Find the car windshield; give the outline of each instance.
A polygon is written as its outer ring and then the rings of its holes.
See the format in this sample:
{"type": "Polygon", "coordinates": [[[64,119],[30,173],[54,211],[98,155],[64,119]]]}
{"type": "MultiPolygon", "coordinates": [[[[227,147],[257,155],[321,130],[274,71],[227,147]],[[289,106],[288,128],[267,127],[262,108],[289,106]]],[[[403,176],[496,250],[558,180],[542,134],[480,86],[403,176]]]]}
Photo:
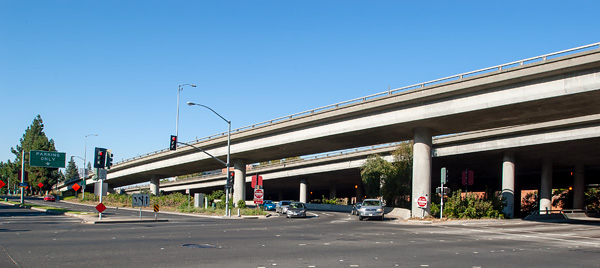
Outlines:
{"type": "Polygon", "coordinates": [[[302,209],[304,208],[304,204],[302,203],[292,203],[291,205],[290,203],[290,208],[295,209],[302,209]]]}
{"type": "Polygon", "coordinates": [[[272,201],[271,200],[268,200],[264,201],[264,204],[272,204],[272,201]]]}
{"type": "Polygon", "coordinates": [[[381,206],[381,204],[379,200],[367,200],[369,201],[364,201],[362,204],[362,206],[381,206]]]}
{"type": "Polygon", "coordinates": [[[288,201],[281,201],[281,203],[280,201],[281,205],[288,205],[292,202],[288,201]]]}

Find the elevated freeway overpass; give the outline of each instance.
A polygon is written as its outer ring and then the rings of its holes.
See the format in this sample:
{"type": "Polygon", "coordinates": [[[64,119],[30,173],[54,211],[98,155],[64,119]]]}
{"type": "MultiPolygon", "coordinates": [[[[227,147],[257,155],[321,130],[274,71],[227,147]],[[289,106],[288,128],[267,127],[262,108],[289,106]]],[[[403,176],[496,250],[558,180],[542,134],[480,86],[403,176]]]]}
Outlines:
{"type": "MultiPolygon", "coordinates": [[[[431,156],[432,137],[451,134],[528,124],[549,122],[583,116],[599,114],[600,108],[597,104],[600,94],[600,51],[597,43],[591,45],[523,60],[423,83],[324,107],[236,130],[231,134],[231,157],[235,168],[234,201],[243,199],[246,195],[244,184],[246,164],[370,145],[405,140],[415,140],[414,153],[413,196],[431,194],[432,161],[431,156]]],[[[159,179],[221,168],[220,164],[202,153],[188,147],[179,147],[177,151],[160,151],[116,164],[109,172],[107,182],[112,187],[150,181],[153,185],[152,190],[158,192],[159,179]]],[[[214,156],[225,159],[226,153],[226,132],[214,136],[192,142],[194,146],[202,148],[214,156]]],[[[548,205],[544,194],[541,208],[548,205]]],[[[541,192],[548,193],[547,187],[542,187],[541,192]]],[[[514,178],[502,178],[514,183],[514,178]]],[[[413,211],[419,210],[414,204],[413,211]]]]}
{"type": "MultiPolygon", "coordinates": [[[[563,188],[574,187],[575,198],[578,201],[573,203],[581,208],[584,188],[582,184],[600,184],[600,154],[597,146],[589,146],[600,143],[600,115],[594,115],[542,123],[458,134],[433,138],[433,177],[439,177],[439,169],[444,166],[450,170],[451,185],[453,190],[461,189],[460,172],[467,168],[476,172],[476,183],[468,189],[479,191],[490,189],[502,189],[503,166],[507,159],[514,165],[514,175],[519,184],[514,187],[514,196],[508,200],[521,200],[520,190],[538,190],[541,183],[542,162],[545,157],[553,159],[552,171],[553,175],[552,184],[554,188],[563,188]],[[578,165],[583,165],[581,174],[576,178],[583,181],[576,185],[574,171],[578,165]]],[[[398,147],[397,143],[327,153],[300,159],[253,167],[246,176],[246,200],[252,200],[250,184],[252,174],[259,174],[263,177],[266,197],[275,200],[290,199],[299,200],[302,195],[306,195],[307,200],[324,196],[329,198],[338,197],[354,198],[362,196],[362,185],[359,169],[370,154],[381,154],[387,161],[392,161],[391,152],[398,147]],[[306,193],[299,190],[301,183],[307,183],[306,193]]],[[[223,188],[225,179],[224,174],[213,174],[174,181],[162,184],[161,190],[167,192],[184,191],[208,193],[223,188]]],[[[128,191],[135,192],[148,186],[128,188],[128,191]]],[[[506,213],[512,214],[512,210],[507,209],[506,213]]],[[[517,201],[515,211],[519,210],[517,201]]],[[[435,187],[440,186],[436,180],[435,187]]]]}

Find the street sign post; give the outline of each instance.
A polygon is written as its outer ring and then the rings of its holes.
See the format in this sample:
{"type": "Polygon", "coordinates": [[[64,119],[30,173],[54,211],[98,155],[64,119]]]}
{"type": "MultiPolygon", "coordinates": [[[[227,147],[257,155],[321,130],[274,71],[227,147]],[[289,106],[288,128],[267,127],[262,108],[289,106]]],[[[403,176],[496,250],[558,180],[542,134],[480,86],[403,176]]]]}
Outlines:
{"type": "Polygon", "coordinates": [[[417,205],[421,208],[423,208],[427,207],[427,197],[423,196],[419,196],[417,200],[417,205]]]}
{"type": "Polygon", "coordinates": [[[254,192],[254,203],[257,204],[261,204],[263,203],[264,193],[263,189],[255,189],[254,192]]]}
{"type": "Polygon", "coordinates": [[[144,207],[149,206],[149,194],[133,194],[132,197],[132,206],[135,207],[144,207]]]}
{"type": "Polygon", "coordinates": [[[251,186],[252,188],[256,188],[257,185],[260,186],[264,185],[263,184],[263,180],[262,176],[258,175],[254,175],[253,177],[252,175],[252,181],[251,186]]]}
{"type": "Polygon", "coordinates": [[[66,153],[58,152],[51,152],[45,151],[31,150],[29,154],[30,156],[29,161],[29,165],[33,167],[59,168],[65,168],[66,158],[66,153]]]}
{"type": "Polygon", "coordinates": [[[427,206],[428,200],[426,196],[419,196],[416,201],[418,206],[418,207],[422,209],[422,219],[424,216],[425,209],[427,206]]]}
{"type": "Polygon", "coordinates": [[[150,205],[149,204],[150,199],[148,194],[133,194],[132,197],[132,207],[136,207],[138,206],[140,207],[139,218],[141,221],[142,217],[142,207],[146,207],[150,205]]]}
{"type": "Polygon", "coordinates": [[[155,216],[155,220],[157,220],[157,214],[159,211],[159,204],[154,204],[153,209],[154,207],[155,216]]]}

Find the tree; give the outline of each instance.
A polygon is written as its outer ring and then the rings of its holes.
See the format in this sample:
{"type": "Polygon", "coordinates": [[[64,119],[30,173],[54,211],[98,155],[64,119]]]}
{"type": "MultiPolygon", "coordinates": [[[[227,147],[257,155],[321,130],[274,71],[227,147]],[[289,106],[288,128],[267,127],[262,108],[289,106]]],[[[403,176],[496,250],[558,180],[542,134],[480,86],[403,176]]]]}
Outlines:
{"type": "MultiPolygon", "coordinates": [[[[20,145],[16,145],[16,149],[11,147],[11,151],[16,157],[14,164],[20,169],[22,161],[22,152],[28,152],[31,150],[56,151],[55,147],[54,140],[48,139],[43,131],[44,127],[42,119],[40,115],[37,116],[29,127],[28,127],[20,140],[20,145]]],[[[60,174],[57,168],[51,168],[31,167],[27,164],[25,164],[25,171],[29,172],[28,180],[30,193],[34,194],[34,190],[50,190],[53,185],[57,183],[60,174]],[[40,183],[44,184],[42,188],[37,185],[40,183]]]]}
{"type": "Polygon", "coordinates": [[[92,167],[91,162],[88,161],[87,165],[87,169],[83,172],[85,173],[82,175],[86,177],[90,175],[88,174],[91,174],[93,171],[92,167]],[[86,172],[87,170],[87,174],[86,172]]]}
{"type": "Polygon", "coordinates": [[[365,190],[365,194],[369,197],[375,197],[382,196],[387,204],[404,207],[408,207],[411,187],[412,169],[412,142],[402,142],[393,153],[393,161],[389,162],[379,155],[372,155],[368,157],[366,162],[361,167],[361,176],[365,190]]]}
{"type": "Polygon", "coordinates": [[[0,174],[1,180],[7,185],[1,189],[4,189],[14,191],[17,189],[17,185],[18,175],[17,176],[18,168],[17,170],[15,163],[14,165],[9,159],[7,163],[0,162],[0,174]]]}
{"type": "Polygon", "coordinates": [[[66,172],[65,177],[64,175],[65,180],[77,179],[78,180],[80,179],[80,175],[77,168],[75,161],[71,158],[67,165],[66,172]]]}
{"type": "Polygon", "coordinates": [[[365,194],[368,198],[372,198],[376,197],[381,196],[381,185],[385,177],[386,178],[393,173],[393,165],[378,154],[367,156],[367,160],[361,167],[361,176],[365,190],[365,194]]]}

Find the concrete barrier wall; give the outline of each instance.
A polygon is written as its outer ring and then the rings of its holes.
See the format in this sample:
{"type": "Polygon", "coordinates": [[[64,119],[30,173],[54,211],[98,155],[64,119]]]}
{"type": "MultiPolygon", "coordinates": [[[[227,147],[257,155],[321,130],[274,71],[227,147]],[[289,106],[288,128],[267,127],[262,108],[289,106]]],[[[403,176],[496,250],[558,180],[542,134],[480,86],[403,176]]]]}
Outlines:
{"type": "MultiPolygon", "coordinates": [[[[307,203],[306,205],[308,210],[327,211],[346,212],[350,213],[353,207],[349,205],[339,205],[323,204],[319,204],[307,203]]],[[[388,207],[384,207],[386,217],[397,218],[405,220],[409,219],[411,216],[411,212],[409,209],[399,208],[388,207]]]]}
{"type": "Polygon", "coordinates": [[[325,204],[321,204],[307,203],[306,206],[308,210],[330,211],[341,212],[346,212],[350,213],[352,209],[352,205],[339,205],[325,204]]]}

